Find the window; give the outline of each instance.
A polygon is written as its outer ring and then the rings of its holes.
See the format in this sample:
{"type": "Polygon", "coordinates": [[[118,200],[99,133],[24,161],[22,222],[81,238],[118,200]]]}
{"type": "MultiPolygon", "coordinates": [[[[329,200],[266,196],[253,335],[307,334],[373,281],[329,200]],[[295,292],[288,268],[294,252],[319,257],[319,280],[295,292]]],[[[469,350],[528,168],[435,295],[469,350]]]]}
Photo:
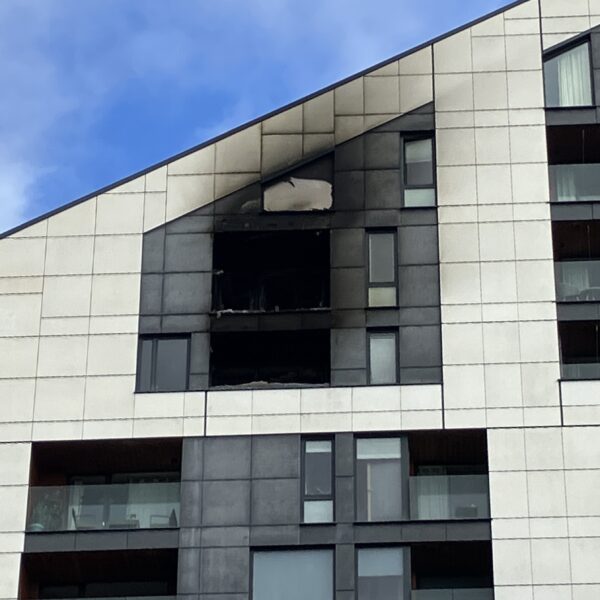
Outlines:
{"type": "Polygon", "coordinates": [[[403,487],[402,448],[402,440],[398,438],[359,438],[356,443],[356,485],[357,519],[361,521],[394,521],[402,519],[405,514],[402,491],[403,487]]]}
{"type": "Polygon", "coordinates": [[[332,440],[305,440],[303,446],[303,519],[305,523],[324,523],[333,521],[333,496],[332,473],[333,469],[332,456],[332,440]]]}
{"type": "Polygon", "coordinates": [[[593,104],[591,79],[590,52],[589,42],[586,42],[552,57],[545,61],[544,68],[546,103],[547,108],[589,106],[593,104]]]}
{"type": "Polygon", "coordinates": [[[300,551],[257,551],[253,555],[252,600],[333,600],[334,587],[333,578],[333,550],[302,550],[300,551]]]}
{"type": "Polygon", "coordinates": [[[364,548],[358,550],[358,575],[357,580],[358,600],[402,600],[409,597],[408,585],[409,581],[404,575],[405,571],[405,552],[403,548],[364,548]]]}
{"type": "Polygon", "coordinates": [[[561,351],[562,375],[563,379],[572,380],[600,379],[600,321],[567,321],[559,323],[559,334],[561,351]]]}
{"type": "Polygon", "coordinates": [[[405,139],[404,144],[404,207],[430,207],[435,206],[436,202],[434,175],[433,146],[433,141],[431,137],[417,139],[405,139]]]}
{"type": "Polygon", "coordinates": [[[368,254],[369,276],[368,307],[389,307],[397,305],[397,283],[396,234],[391,231],[368,232],[368,254]]]}
{"type": "Polygon", "coordinates": [[[389,384],[393,384],[397,382],[398,365],[397,352],[398,343],[397,338],[397,332],[391,331],[368,331],[369,371],[369,383],[382,385],[389,384]]]}
{"type": "Polygon", "coordinates": [[[138,379],[137,392],[158,392],[185,391],[188,387],[189,337],[144,337],[140,339],[138,365],[138,379]]]}

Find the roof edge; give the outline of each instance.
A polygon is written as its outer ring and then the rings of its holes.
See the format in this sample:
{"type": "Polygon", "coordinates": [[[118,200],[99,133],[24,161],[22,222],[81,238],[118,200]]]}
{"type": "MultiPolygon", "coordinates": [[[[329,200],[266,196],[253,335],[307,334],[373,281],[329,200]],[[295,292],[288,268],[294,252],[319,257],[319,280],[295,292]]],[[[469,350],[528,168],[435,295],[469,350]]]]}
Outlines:
{"type": "Polygon", "coordinates": [[[329,85],[312,93],[240,125],[201,143],[167,158],[159,162],[58,207],[31,219],[4,232],[0,233],[0,240],[8,237],[55,215],[112,190],[164,166],[218,142],[241,131],[335,89],[353,80],[368,74],[452,36],[531,0],[516,0],[504,6],[484,15],[389,58],[329,85]]]}

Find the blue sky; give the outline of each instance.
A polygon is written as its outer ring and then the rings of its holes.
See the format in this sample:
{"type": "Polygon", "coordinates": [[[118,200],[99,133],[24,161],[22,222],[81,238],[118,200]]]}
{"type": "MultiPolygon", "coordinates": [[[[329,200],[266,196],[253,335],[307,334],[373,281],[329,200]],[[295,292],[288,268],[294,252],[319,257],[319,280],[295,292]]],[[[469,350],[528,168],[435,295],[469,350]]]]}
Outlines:
{"type": "Polygon", "coordinates": [[[59,206],[416,45],[509,3],[501,0],[0,0],[0,207],[0,232],[59,206]]]}

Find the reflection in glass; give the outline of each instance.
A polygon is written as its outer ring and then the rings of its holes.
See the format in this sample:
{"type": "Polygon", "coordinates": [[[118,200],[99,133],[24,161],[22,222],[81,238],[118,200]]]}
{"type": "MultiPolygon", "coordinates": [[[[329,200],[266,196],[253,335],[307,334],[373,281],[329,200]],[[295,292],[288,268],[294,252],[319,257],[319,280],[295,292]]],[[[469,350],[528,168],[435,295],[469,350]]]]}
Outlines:
{"type": "Polygon", "coordinates": [[[403,511],[402,489],[401,438],[371,438],[371,439],[357,439],[357,472],[356,476],[357,508],[357,519],[363,521],[388,521],[401,520],[403,511]]]}
{"type": "Polygon", "coordinates": [[[333,550],[302,550],[300,551],[258,551],[254,553],[253,560],[252,596],[253,600],[333,600],[333,550]]]}
{"type": "Polygon", "coordinates": [[[392,384],[397,382],[397,338],[395,332],[369,332],[370,379],[370,384],[392,384]]]}
{"type": "Polygon", "coordinates": [[[404,550],[400,548],[371,548],[358,550],[358,600],[401,600],[405,598],[404,562],[404,550]]]}
{"type": "Polygon", "coordinates": [[[600,302],[600,261],[583,261],[563,261],[555,263],[556,286],[557,298],[558,302],[576,302],[589,301],[600,302]]]}
{"type": "Polygon", "coordinates": [[[595,201],[600,200],[600,164],[571,164],[553,165],[549,166],[550,174],[550,181],[551,201],[558,202],[595,201]]]}

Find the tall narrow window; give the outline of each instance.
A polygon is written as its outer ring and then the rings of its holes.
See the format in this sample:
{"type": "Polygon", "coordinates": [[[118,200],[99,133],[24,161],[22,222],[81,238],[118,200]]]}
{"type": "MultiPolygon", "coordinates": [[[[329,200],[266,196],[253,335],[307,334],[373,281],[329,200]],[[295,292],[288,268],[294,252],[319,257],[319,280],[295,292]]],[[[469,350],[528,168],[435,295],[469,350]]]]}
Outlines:
{"type": "Polygon", "coordinates": [[[188,385],[189,337],[144,337],[140,339],[138,366],[138,377],[137,392],[160,392],[185,391],[188,385]]]}
{"type": "Polygon", "coordinates": [[[324,523],[333,521],[333,496],[332,473],[333,469],[332,456],[332,440],[305,440],[303,446],[303,519],[305,523],[324,523]]]}
{"type": "Polygon", "coordinates": [[[403,548],[363,548],[358,550],[358,575],[357,580],[358,600],[403,600],[408,597],[407,587],[409,582],[405,577],[404,563],[405,559],[405,552],[403,548]]]}
{"type": "Polygon", "coordinates": [[[333,574],[333,550],[302,550],[294,551],[286,550],[284,551],[256,551],[253,556],[252,591],[252,600],[332,600],[334,591],[333,574]]]}
{"type": "Polygon", "coordinates": [[[391,331],[368,331],[369,349],[369,383],[376,385],[384,385],[397,383],[398,375],[398,362],[397,351],[398,345],[397,332],[391,331]]]}
{"type": "Polygon", "coordinates": [[[368,249],[369,279],[368,302],[369,307],[386,307],[397,306],[397,272],[396,249],[396,234],[391,231],[368,232],[368,249]]]}
{"type": "Polygon", "coordinates": [[[546,107],[569,107],[588,106],[593,105],[591,68],[590,61],[590,51],[589,42],[586,42],[550,58],[544,62],[544,68],[546,103],[546,107]]]}
{"type": "Polygon", "coordinates": [[[433,141],[431,137],[417,139],[405,139],[404,144],[404,207],[431,207],[436,205],[436,199],[434,176],[433,141]]]}
{"type": "Polygon", "coordinates": [[[356,441],[356,485],[357,519],[361,521],[396,521],[402,519],[404,512],[402,493],[403,486],[401,438],[363,438],[356,441]]]}

